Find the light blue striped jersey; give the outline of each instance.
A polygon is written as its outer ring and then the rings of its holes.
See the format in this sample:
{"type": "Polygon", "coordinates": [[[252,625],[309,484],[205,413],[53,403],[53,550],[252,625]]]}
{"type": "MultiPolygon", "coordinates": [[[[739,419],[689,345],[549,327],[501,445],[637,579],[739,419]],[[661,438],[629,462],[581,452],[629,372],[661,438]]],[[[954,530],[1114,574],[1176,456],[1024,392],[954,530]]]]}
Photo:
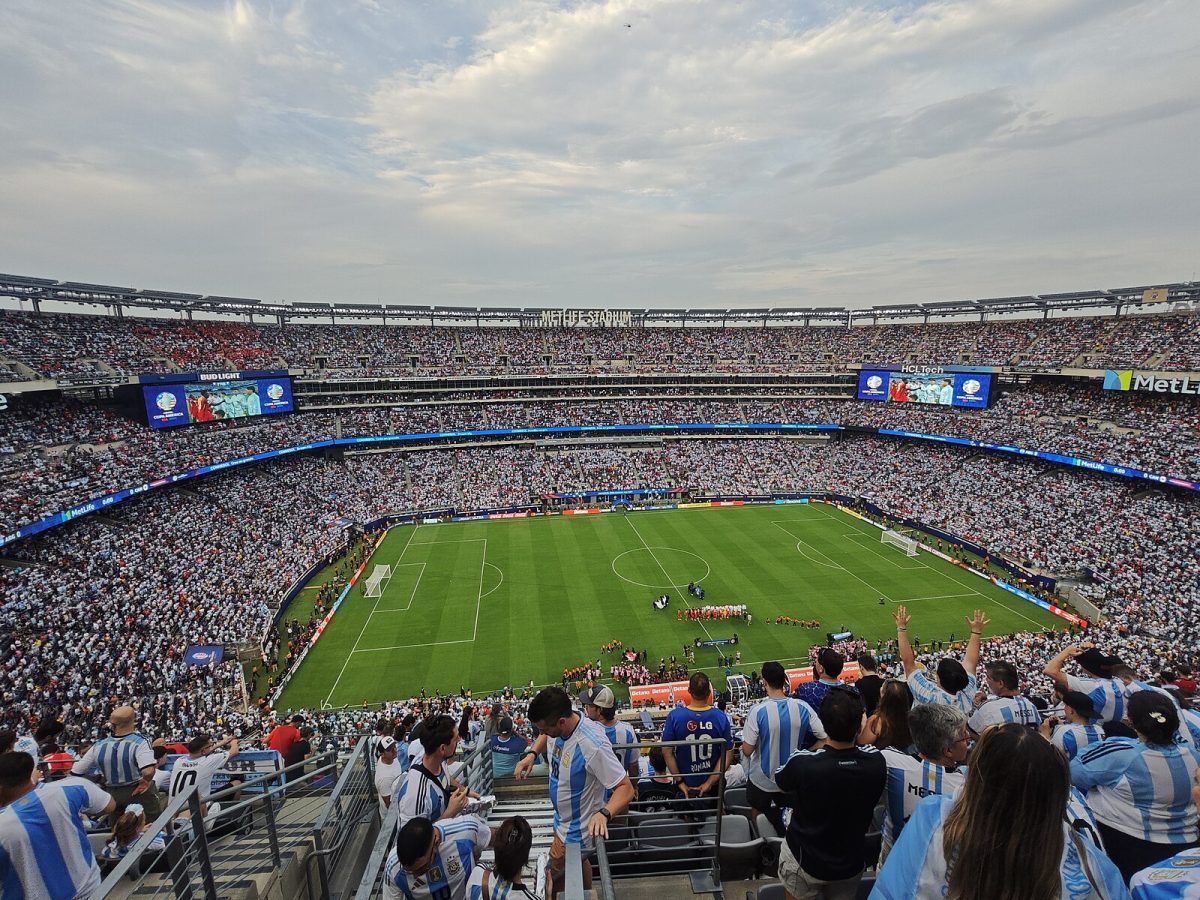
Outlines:
{"type": "Polygon", "coordinates": [[[101,883],[100,871],[80,819],[80,811],[100,814],[112,800],[111,796],[94,784],[80,779],[72,779],[69,784],[55,783],[42,784],[0,811],[0,896],[7,900],[71,900],[90,896],[101,883]]]}
{"type": "Polygon", "coordinates": [[[916,703],[949,705],[958,707],[965,715],[970,716],[973,708],[973,699],[977,689],[977,680],[973,674],[968,673],[968,683],[966,688],[954,694],[944,690],[928,675],[923,671],[917,671],[907,678],[907,683],[916,703]]]}
{"type": "Polygon", "coordinates": [[[1192,779],[1200,761],[1200,752],[1189,746],[1177,745],[1151,745],[1125,738],[1114,738],[1086,749],[1071,762],[1072,783],[1087,793],[1087,802],[1099,822],[1133,837],[1156,843],[1189,843],[1200,837],[1196,807],[1191,798],[1192,779]]]}
{"type": "Polygon", "coordinates": [[[965,773],[961,771],[950,771],[941,766],[889,748],[882,751],[888,767],[884,796],[885,811],[881,827],[883,852],[881,859],[885,860],[888,852],[921,799],[933,795],[952,795],[965,783],[965,773]]]}
{"type": "Polygon", "coordinates": [[[495,871],[479,863],[472,872],[468,885],[467,900],[541,900],[533,889],[523,884],[516,885],[499,877],[495,871]],[[485,875],[487,879],[487,891],[483,890],[485,875]]]}
{"type": "MultiPolygon", "coordinates": [[[[880,871],[870,900],[909,900],[913,898],[944,897],[947,891],[948,867],[944,852],[943,823],[956,802],[948,796],[928,797],[919,803],[880,871]]],[[[1061,897],[1073,900],[1119,900],[1129,897],[1122,876],[1114,864],[1088,840],[1074,841],[1064,821],[1064,850],[1060,865],[1061,897]],[[1080,850],[1086,855],[1086,866],[1080,856],[1080,850]],[[1093,887],[1093,882],[1103,886],[1100,891],[1093,887]]]]}
{"type": "Polygon", "coordinates": [[[491,830],[483,820],[473,816],[466,815],[443,821],[434,822],[433,827],[440,835],[440,840],[427,871],[420,876],[407,873],[400,863],[394,846],[386,859],[383,897],[387,900],[420,900],[462,900],[466,894],[466,885],[479,856],[490,844],[491,830]]]}
{"type": "Polygon", "coordinates": [[[780,792],[775,780],[775,774],[787,761],[795,750],[804,749],[813,739],[826,737],[822,723],[813,708],[806,702],[793,698],[768,698],[752,708],[747,715],[742,737],[743,742],[755,748],[745,766],[750,782],[763,791],[780,792]]]}
{"type": "Polygon", "coordinates": [[[136,732],[123,736],[110,736],[97,741],[72,767],[72,773],[81,775],[98,768],[109,788],[133,784],[141,779],[140,769],[155,766],[153,750],[144,736],[136,732]]]}
{"type": "Polygon", "coordinates": [[[1019,695],[1015,697],[996,697],[986,700],[969,718],[968,724],[970,729],[979,735],[990,725],[1014,723],[1037,728],[1041,722],[1041,713],[1028,698],[1019,695]]]}
{"type": "Polygon", "coordinates": [[[1200,900],[1200,848],[1191,848],[1136,873],[1130,883],[1133,900],[1200,900]]]}
{"type": "MultiPolygon", "coordinates": [[[[635,730],[625,721],[616,721],[612,724],[605,724],[601,723],[607,738],[614,747],[619,744],[637,744],[638,740],[635,730]]],[[[622,766],[627,770],[638,763],[639,751],[636,746],[614,751],[622,766]]]]}
{"type": "Polygon", "coordinates": [[[1125,694],[1127,700],[1135,694],[1141,691],[1153,691],[1166,697],[1172,702],[1180,719],[1180,723],[1177,738],[1177,743],[1199,746],[1176,696],[1171,692],[1161,687],[1144,682],[1135,680],[1126,685],[1125,694]]]}
{"type": "Polygon", "coordinates": [[[427,776],[420,763],[414,763],[397,781],[399,788],[398,794],[393,794],[392,802],[398,806],[398,828],[402,827],[410,818],[424,817],[436,822],[446,810],[446,792],[449,787],[449,777],[445,765],[434,779],[427,776]]]}
{"type": "Polygon", "coordinates": [[[628,775],[616,757],[602,727],[580,714],[578,723],[569,738],[551,739],[548,749],[550,768],[549,791],[554,810],[555,834],[565,843],[575,843],[591,848],[593,841],[586,833],[588,822],[605,803],[604,792],[616,788],[628,775]]]}
{"type": "Polygon", "coordinates": [[[1083,750],[1104,740],[1103,730],[1097,725],[1082,725],[1069,723],[1056,726],[1053,731],[1051,742],[1066,754],[1068,760],[1072,760],[1083,750]]]}
{"type": "Polygon", "coordinates": [[[1070,675],[1067,680],[1069,690],[1081,692],[1088,695],[1099,718],[1106,722],[1123,720],[1125,713],[1125,684],[1118,679],[1100,679],[1088,677],[1081,677],[1070,675]]]}

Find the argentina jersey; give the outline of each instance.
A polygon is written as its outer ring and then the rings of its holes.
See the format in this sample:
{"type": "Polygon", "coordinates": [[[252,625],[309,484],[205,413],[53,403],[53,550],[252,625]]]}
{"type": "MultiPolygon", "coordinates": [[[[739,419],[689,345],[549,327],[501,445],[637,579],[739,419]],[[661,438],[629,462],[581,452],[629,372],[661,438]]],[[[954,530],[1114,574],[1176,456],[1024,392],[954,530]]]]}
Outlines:
{"type": "Polygon", "coordinates": [[[638,763],[639,751],[637,747],[638,739],[635,731],[627,722],[617,721],[612,724],[603,726],[606,737],[613,746],[620,745],[635,745],[624,749],[614,750],[621,764],[627,771],[638,763]]]}
{"type": "Polygon", "coordinates": [[[454,900],[465,896],[467,882],[479,856],[490,844],[491,832],[485,821],[473,816],[460,816],[453,819],[432,823],[441,838],[426,871],[419,875],[405,871],[399,861],[396,849],[392,849],[385,864],[383,897],[387,900],[454,900]]]}
{"type": "Polygon", "coordinates": [[[16,900],[27,898],[69,898],[90,896],[101,884],[101,874],[80,819],[80,812],[103,813],[111,801],[110,795],[91,782],[75,779],[69,784],[49,783],[27,793],[0,811],[0,898],[16,900]]]}
{"type": "Polygon", "coordinates": [[[796,750],[803,749],[814,738],[824,739],[826,735],[820,719],[806,702],[792,698],[771,698],[760,703],[749,712],[742,735],[743,742],[754,747],[754,751],[746,766],[748,777],[752,784],[764,791],[779,792],[774,776],[796,750]]]}
{"type": "Polygon", "coordinates": [[[1068,690],[1081,692],[1089,696],[1098,715],[1104,722],[1119,721],[1124,718],[1126,696],[1124,683],[1117,679],[1101,679],[1072,676],[1067,677],[1068,690]]]}
{"type": "Polygon", "coordinates": [[[1040,725],[1041,717],[1040,712],[1029,699],[1023,696],[995,697],[984,702],[970,717],[968,723],[970,729],[977,734],[981,734],[983,730],[992,725],[1014,723],[1035,728],[1040,725]]]}
{"type": "Polygon", "coordinates": [[[602,726],[582,716],[568,738],[554,738],[549,745],[550,776],[549,781],[550,798],[554,806],[554,833],[565,843],[575,843],[590,848],[593,841],[587,833],[588,820],[603,806],[605,790],[612,790],[627,777],[627,773],[616,757],[602,726]]]}
{"type": "Polygon", "coordinates": [[[445,768],[432,779],[423,766],[413,765],[396,781],[400,785],[398,795],[393,794],[393,801],[398,807],[398,827],[402,827],[410,819],[416,817],[424,817],[436,822],[443,814],[446,808],[446,799],[449,781],[445,768]]]}
{"type": "MultiPolygon", "coordinates": [[[[1125,692],[1126,700],[1141,691],[1152,691],[1167,697],[1174,706],[1180,719],[1180,723],[1177,735],[1177,743],[1200,747],[1193,732],[1193,728],[1174,694],[1160,687],[1136,680],[1126,686],[1125,692]]],[[[1194,711],[1190,711],[1194,715],[1194,711]]]]}
{"type": "Polygon", "coordinates": [[[1200,900],[1200,848],[1191,848],[1175,856],[1159,862],[1135,874],[1130,883],[1130,890],[1133,900],[1200,900]]]}
{"type": "Polygon", "coordinates": [[[1104,740],[1103,731],[1096,725],[1063,724],[1055,727],[1051,740],[1053,744],[1064,752],[1069,760],[1073,759],[1083,750],[1104,740]]]}
{"type": "Polygon", "coordinates": [[[884,797],[884,818],[881,826],[883,854],[880,858],[882,862],[919,802],[927,796],[940,795],[952,795],[964,784],[965,776],[962,772],[948,770],[941,766],[889,748],[882,751],[888,766],[884,797]]]}
{"type": "Polygon", "coordinates": [[[105,783],[111,787],[133,784],[141,779],[141,768],[155,765],[153,750],[143,736],[136,732],[122,737],[111,736],[103,738],[91,747],[81,760],[72,768],[81,774],[96,766],[104,776],[105,783]]]}
{"type": "Polygon", "coordinates": [[[973,698],[977,688],[977,678],[968,672],[968,682],[967,687],[955,694],[945,691],[924,671],[917,671],[907,678],[907,683],[916,703],[952,705],[959,708],[965,715],[970,716],[973,708],[973,698]]]}
{"type": "Polygon", "coordinates": [[[1192,780],[1200,763],[1200,752],[1185,745],[1154,746],[1127,739],[1109,739],[1080,753],[1071,763],[1072,783],[1087,793],[1087,802],[1098,821],[1126,834],[1149,842],[1186,844],[1197,840],[1200,834],[1197,824],[1197,809],[1191,798],[1192,780]]]}

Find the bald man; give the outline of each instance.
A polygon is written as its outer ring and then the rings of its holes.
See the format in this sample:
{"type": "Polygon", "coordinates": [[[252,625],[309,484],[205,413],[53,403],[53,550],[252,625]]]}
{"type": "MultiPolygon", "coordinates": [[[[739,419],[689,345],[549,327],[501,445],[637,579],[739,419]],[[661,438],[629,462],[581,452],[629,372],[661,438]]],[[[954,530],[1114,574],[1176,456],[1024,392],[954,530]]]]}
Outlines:
{"type": "Polygon", "coordinates": [[[151,744],[135,729],[136,713],[131,706],[122,706],[115,709],[108,719],[112,734],[94,744],[72,768],[72,774],[85,775],[98,768],[105,781],[106,789],[116,801],[116,815],[120,815],[128,804],[135,801],[143,806],[148,821],[153,821],[161,811],[159,793],[153,782],[156,764],[151,744]]]}

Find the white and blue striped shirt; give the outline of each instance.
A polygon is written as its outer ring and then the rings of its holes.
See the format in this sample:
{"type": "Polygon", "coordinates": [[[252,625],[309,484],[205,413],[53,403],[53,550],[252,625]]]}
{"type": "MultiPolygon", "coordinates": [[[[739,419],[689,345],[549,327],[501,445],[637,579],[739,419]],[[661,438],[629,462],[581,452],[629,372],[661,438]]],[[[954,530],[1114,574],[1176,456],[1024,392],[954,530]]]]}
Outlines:
{"type": "Polygon", "coordinates": [[[916,703],[949,705],[958,707],[965,715],[970,716],[973,708],[973,699],[977,689],[977,680],[973,674],[968,674],[968,685],[962,690],[953,694],[944,690],[928,675],[923,671],[917,671],[908,677],[907,683],[916,703]]]}
{"type": "Polygon", "coordinates": [[[1180,719],[1177,742],[1194,746],[1200,746],[1197,742],[1176,696],[1171,692],[1158,686],[1135,680],[1126,685],[1125,694],[1127,700],[1137,693],[1143,691],[1151,691],[1167,697],[1173,704],[1180,719]]]}
{"type": "Polygon", "coordinates": [[[1071,723],[1055,726],[1051,739],[1053,744],[1064,752],[1069,760],[1073,759],[1082,751],[1095,744],[1101,743],[1105,739],[1102,729],[1096,725],[1082,725],[1071,723]]]}
{"type": "Polygon", "coordinates": [[[541,900],[530,887],[524,884],[518,885],[503,879],[492,870],[479,863],[475,868],[468,883],[468,893],[467,900],[523,900],[541,900]],[[487,881],[486,892],[484,888],[485,876],[487,881]]]}
{"type": "Polygon", "coordinates": [[[882,850],[881,861],[886,860],[887,854],[921,799],[933,795],[953,795],[965,782],[965,771],[950,771],[939,765],[886,747],[882,752],[888,766],[884,797],[885,808],[883,821],[880,829],[882,833],[882,850]]]}
{"type": "Polygon", "coordinates": [[[1200,848],[1191,848],[1142,870],[1135,874],[1130,884],[1133,900],[1197,900],[1200,896],[1200,848]]]}
{"type": "Polygon", "coordinates": [[[156,766],[153,750],[144,736],[135,732],[127,735],[105,737],[93,745],[72,767],[72,774],[83,775],[96,768],[103,776],[107,787],[127,786],[141,780],[141,769],[156,766]]]}
{"type": "Polygon", "coordinates": [[[1125,834],[1148,842],[1186,844],[1200,837],[1196,807],[1191,798],[1192,779],[1200,761],[1200,752],[1189,746],[1177,745],[1151,745],[1125,738],[1107,740],[1080,753],[1071,763],[1072,782],[1087,793],[1087,802],[1099,822],[1125,834]]]}
{"type": "Polygon", "coordinates": [[[602,727],[581,715],[579,721],[569,739],[555,738],[549,744],[550,777],[549,782],[550,799],[554,806],[554,821],[555,833],[563,843],[577,843],[589,849],[593,840],[587,833],[587,824],[603,805],[605,791],[615,789],[628,775],[616,757],[602,727]]]}
{"type": "Polygon", "coordinates": [[[1125,683],[1118,679],[1101,679],[1076,676],[1067,676],[1068,689],[1086,694],[1091,699],[1097,716],[1105,722],[1119,721],[1123,719],[1125,714],[1126,688],[1125,683]]]}
{"type": "Polygon", "coordinates": [[[1014,723],[1037,728],[1041,722],[1040,712],[1028,698],[1019,695],[1014,697],[996,697],[988,699],[970,716],[968,724],[970,729],[979,735],[990,725],[1014,723]]]}
{"type": "Polygon", "coordinates": [[[822,723],[813,708],[806,702],[793,698],[771,698],[761,702],[748,713],[742,736],[743,742],[754,746],[754,752],[744,767],[752,784],[763,791],[780,792],[773,776],[785,764],[794,751],[802,749],[815,738],[826,738],[822,723]]]}
{"type": "MultiPolygon", "coordinates": [[[[606,737],[613,746],[631,744],[635,745],[639,742],[636,733],[628,723],[623,721],[616,721],[612,724],[604,724],[603,727],[606,737]]],[[[640,750],[635,746],[619,750],[614,750],[622,766],[628,771],[630,767],[637,765],[640,750]]]]}
{"type": "Polygon", "coordinates": [[[443,821],[434,822],[433,827],[441,836],[427,871],[420,876],[407,873],[399,861],[395,846],[386,859],[383,897],[387,900],[421,900],[426,897],[435,900],[462,900],[466,894],[466,885],[480,855],[490,844],[491,830],[483,820],[473,816],[466,815],[443,821]]]}
{"type": "Polygon", "coordinates": [[[395,794],[395,783],[393,787],[392,803],[398,806],[398,827],[402,827],[410,819],[416,817],[424,817],[437,822],[446,810],[446,792],[449,788],[449,777],[444,765],[435,780],[426,775],[422,765],[418,763],[410,767],[396,782],[399,786],[399,791],[395,794]]]}
{"type": "Polygon", "coordinates": [[[90,782],[75,779],[68,784],[49,783],[31,791],[0,811],[0,895],[6,900],[44,900],[71,900],[90,896],[101,883],[100,871],[80,819],[80,811],[96,814],[102,813],[113,799],[109,794],[90,782]]]}

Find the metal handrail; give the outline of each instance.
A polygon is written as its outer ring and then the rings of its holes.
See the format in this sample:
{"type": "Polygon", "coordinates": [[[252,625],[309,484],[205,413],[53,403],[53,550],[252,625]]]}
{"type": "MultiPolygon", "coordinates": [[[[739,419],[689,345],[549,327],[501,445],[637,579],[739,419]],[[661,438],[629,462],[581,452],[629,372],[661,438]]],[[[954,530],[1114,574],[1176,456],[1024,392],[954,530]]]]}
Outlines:
{"type": "Polygon", "coordinates": [[[374,893],[375,884],[379,877],[386,858],[390,851],[392,841],[398,821],[398,804],[393,803],[389,806],[380,831],[364,869],[364,874],[354,895],[354,900],[371,900],[374,893]]]}
{"type": "Polygon", "coordinates": [[[314,832],[319,832],[325,828],[339,798],[345,788],[358,757],[364,753],[367,743],[367,738],[363,737],[358,740],[350,757],[347,761],[340,776],[320,817],[314,825],[314,832]]]}

